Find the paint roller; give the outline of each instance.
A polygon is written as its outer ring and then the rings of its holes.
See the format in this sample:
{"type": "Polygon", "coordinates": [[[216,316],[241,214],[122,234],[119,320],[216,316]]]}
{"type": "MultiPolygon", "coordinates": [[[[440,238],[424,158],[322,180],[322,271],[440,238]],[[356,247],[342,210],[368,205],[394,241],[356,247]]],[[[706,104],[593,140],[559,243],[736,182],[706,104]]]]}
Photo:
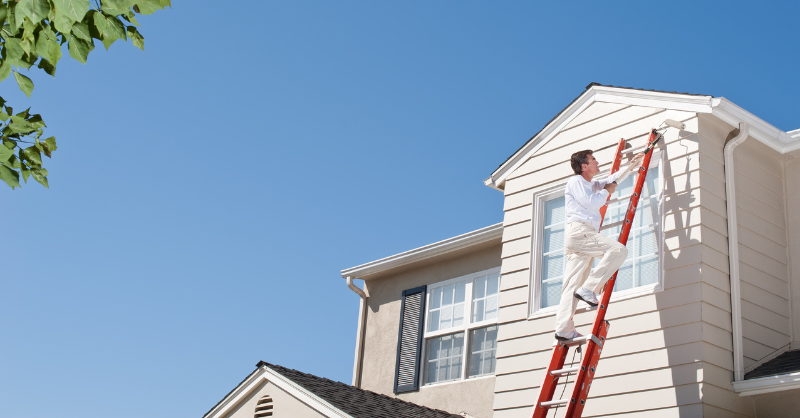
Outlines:
{"type": "MultiPolygon", "coordinates": [[[[653,149],[658,141],[662,138],[662,133],[669,127],[681,130],[685,129],[685,124],[681,122],[670,119],[666,119],[661,125],[658,129],[653,129],[653,133],[655,133],[655,139],[652,143],[648,144],[647,148],[643,151],[643,155],[645,155],[653,149]]],[[[637,166],[639,162],[637,161],[630,164],[622,173],[617,179],[622,179],[626,178],[631,171],[637,166]]],[[[616,181],[612,183],[616,183],[616,181]]]]}

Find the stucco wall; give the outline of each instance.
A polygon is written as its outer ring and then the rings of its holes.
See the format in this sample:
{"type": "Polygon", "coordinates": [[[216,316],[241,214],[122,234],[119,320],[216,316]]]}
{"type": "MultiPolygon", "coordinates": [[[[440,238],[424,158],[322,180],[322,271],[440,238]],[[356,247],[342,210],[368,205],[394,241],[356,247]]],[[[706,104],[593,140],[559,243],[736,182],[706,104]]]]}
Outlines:
{"type": "Polygon", "coordinates": [[[253,418],[256,405],[259,399],[265,395],[269,395],[273,400],[273,418],[321,418],[325,416],[295,398],[270,382],[264,380],[262,384],[247,397],[238,404],[225,418],[253,418]]]}
{"type": "Polygon", "coordinates": [[[796,417],[800,416],[800,390],[787,391],[770,394],[762,395],[755,397],[756,410],[758,418],[777,418],[796,417]]]}
{"type": "Polygon", "coordinates": [[[488,248],[454,258],[390,276],[368,280],[364,283],[369,295],[361,380],[361,388],[401,399],[421,405],[454,413],[466,412],[477,418],[488,418],[492,416],[492,407],[494,392],[494,377],[477,378],[459,382],[428,386],[423,386],[420,391],[393,395],[393,384],[396,364],[397,342],[402,292],[407,289],[431,284],[500,266],[501,247],[498,239],[497,244],[488,248]]]}

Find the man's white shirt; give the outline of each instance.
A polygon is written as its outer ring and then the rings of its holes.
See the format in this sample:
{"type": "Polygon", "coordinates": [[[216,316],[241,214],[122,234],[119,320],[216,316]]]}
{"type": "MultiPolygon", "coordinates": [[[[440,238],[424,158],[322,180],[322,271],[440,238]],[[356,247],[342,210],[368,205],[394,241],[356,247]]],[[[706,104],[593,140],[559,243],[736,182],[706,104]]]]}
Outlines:
{"type": "Polygon", "coordinates": [[[621,170],[601,180],[586,181],[581,175],[575,175],[568,180],[565,192],[566,222],[572,222],[576,221],[585,222],[591,224],[596,231],[599,230],[601,222],[600,209],[606,203],[609,193],[604,187],[608,184],[615,181],[619,183],[627,178],[627,174],[620,179],[621,170]]]}

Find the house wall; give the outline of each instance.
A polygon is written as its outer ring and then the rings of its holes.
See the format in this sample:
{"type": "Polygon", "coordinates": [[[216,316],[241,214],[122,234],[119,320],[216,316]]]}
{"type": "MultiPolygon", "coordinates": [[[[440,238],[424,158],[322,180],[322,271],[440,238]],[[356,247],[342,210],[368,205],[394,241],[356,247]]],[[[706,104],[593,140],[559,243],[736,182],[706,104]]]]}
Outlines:
{"type": "Polygon", "coordinates": [[[369,296],[366,323],[361,380],[361,388],[401,399],[421,405],[454,413],[466,412],[475,418],[491,418],[492,412],[494,377],[486,377],[457,382],[421,387],[419,391],[393,395],[393,385],[395,374],[398,330],[400,317],[402,291],[424,285],[429,285],[468,274],[499,267],[501,247],[499,240],[490,247],[441,262],[432,263],[425,266],[385,277],[366,280],[365,285],[369,296]]]}
{"type": "Polygon", "coordinates": [[[759,395],[755,397],[755,402],[758,413],[758,418],[778,418],[795,417],[800,416],[800,390],[791,390],[771,394],[759,395]]]}
{"type": "MultiPolygon", "coordinates": [[[[496,418],[529,417],[551,354],[555,315],[528,318],[531,272],[533,196],[536,192],[564,183],[572,173],[568,160],[575,150],[593,149],[602,169],[609,168],[618,139],[625,138],[635,146],[643,144],[650,129],[659,125],[667,118],[686,122],[685,131],[668,130],[660,147],[664,153],[664,206],[663,291],[614,302],[607,315],[611,328],[583,417],[633,412],[627,416],[667,417],[712,415],[723,416],[755,416],[752,400],[742,400],[729,393],[733,362],[732,351],[724,189],[721,146],[722,139],[708,138],[700,133],[701,120],[695,113],[636,106],[594,103],[510,176],[505,186],[500,323],[494,406],[496,418]]],[[[596,313],[579,311],[574,318],[580,332],[587,333],[596,313]]]]}
{"type": "Polygon", "coordinates": [[[227,418],[253,418],[256,405],[259,399],[268,394],[273,400],[273,418],[323,418],[324,416],[309,406],[284,391],[267,380],[263,380],[259,387],[243,400],[224,417],[227,418]]]}
{"type": "Polygon", "coordinates": [[[788,155],[784,165],[784,173],[785,179],[787,224],[789,265],[792,300],[792,334],[793,338],[792,349],[800,349],[800,151],[796,151],[788,155]]]}

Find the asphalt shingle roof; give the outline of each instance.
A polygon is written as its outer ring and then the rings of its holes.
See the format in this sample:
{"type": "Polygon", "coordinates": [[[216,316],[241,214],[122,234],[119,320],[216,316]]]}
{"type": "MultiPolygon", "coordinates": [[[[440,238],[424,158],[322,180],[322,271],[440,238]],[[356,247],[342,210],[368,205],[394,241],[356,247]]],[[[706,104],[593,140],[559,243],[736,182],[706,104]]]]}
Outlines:
{"type": "Polygon", "coordinates": [[[788,351],[773,359],[761,365],[755,369],[745,374],[745,380],[791,373],[800,371],[800,350],[791,350],[793,351],[788,351]]]}
{"type": "Polygon", "coordinates": [[[463,418],[462,416],[439,410],[429,408],[388,396],[365,390],[340,382],[335,381],[265,362],[259,362],[258,367],[264,365],[300,386],[344,412],[355,418],[463,418]]]}

